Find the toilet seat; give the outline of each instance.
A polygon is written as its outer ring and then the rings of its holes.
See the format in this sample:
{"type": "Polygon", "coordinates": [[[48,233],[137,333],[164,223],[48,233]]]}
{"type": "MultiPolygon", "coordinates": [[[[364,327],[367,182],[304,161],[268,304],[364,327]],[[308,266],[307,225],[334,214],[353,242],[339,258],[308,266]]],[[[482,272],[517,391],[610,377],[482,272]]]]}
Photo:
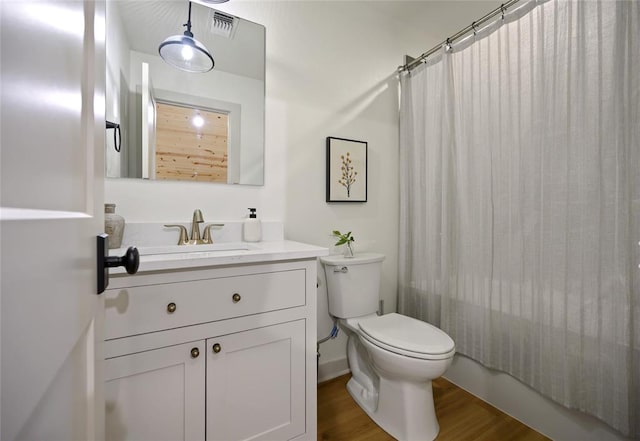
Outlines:
{"type": "Polygon", "coordinates": [[[414,358],[430,360],[439,360],[452,357],[455,352],[455,345],[450,336],[438,328],[428,323],[410,317],[395,313],[391,313],[381,316],[375,316],[358,321],[361,336],[376,346],[397,354],[414,358]]]}

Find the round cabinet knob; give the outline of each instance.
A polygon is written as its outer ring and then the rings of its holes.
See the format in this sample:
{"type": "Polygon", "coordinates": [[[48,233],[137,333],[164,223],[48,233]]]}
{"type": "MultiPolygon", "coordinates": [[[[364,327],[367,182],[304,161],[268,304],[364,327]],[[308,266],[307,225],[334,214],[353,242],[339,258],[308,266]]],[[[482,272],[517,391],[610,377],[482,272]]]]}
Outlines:
{"type": "Polygon", "coordinates": [[[232,299],[234,303],[238,303],[241,299],[241,298],[240,294],[236,293],[234,293],[232,297],[232,299]]]}
{"type": "Polygon", "coordinates": [[[191,352],[191,357],[195,359],[196,358],[199,356],[199,349],[196,347],[195,347],[191,349],[190,354],[191,352]]]}
{"type": "Polygon", "coordinates": [[[175,312],[177,308],[176,304],[173,302],[172,302],[167,305],[167,312],[171,314],[175,312]]]}
{"type": "Polygon", "coordinates": [[[217,343],[215,344],[214,344],[212,348],[213,352],[217,354],[218,353],[221,351],[221,345],[217,343]]]}

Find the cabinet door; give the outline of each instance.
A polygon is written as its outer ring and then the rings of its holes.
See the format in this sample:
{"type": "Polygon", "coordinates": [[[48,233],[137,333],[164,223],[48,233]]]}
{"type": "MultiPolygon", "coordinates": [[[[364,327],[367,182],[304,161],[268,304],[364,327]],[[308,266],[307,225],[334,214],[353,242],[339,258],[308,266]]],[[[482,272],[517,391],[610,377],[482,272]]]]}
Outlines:
{"type": "Polygon", "coordinates": [[[106,383],[105,391],[106,405],[106,439],[110,441],[131,440],[141,441],[178,440],[203,440],[205,435],[204,418],[205,412],[204,408],[205,350],[204,341],[200,341],[108,359],[105,363],[106,383]]]}
{"type": "Polygon", "coordinates": [[[207,340],[207,441],[270,440],[288,440],[305,432],[305,330],[304,319],[292,322],[260,328],[207,340]]]}

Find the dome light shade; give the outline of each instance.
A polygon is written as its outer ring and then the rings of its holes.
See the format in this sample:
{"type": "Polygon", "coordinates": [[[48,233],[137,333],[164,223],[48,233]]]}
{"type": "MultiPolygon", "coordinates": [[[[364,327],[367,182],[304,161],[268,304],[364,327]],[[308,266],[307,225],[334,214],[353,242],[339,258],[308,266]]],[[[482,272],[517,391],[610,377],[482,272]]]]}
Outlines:
{"type": "Polygon", "coordinates": [[[159,47],[159,54],[167,63],[177,68],[188,72],[203,73],[212,70],[215,64],[212,56],[203,44],[194,38],[191,32],[191,2],[189,2],[189,14],[187,23],[184,25],[187,29],[183,35],[178,35],[170,36],[161,43],[159,47]]]}
{"type": "Polygon", "coordinates": [[[203,73],[212,70],[214,66],[214,60],[204,45],[192,37],[185,35],[174,35],[164,40],[159,47],[159,54],[169,64],[179,69],[190,72],[203,73]]]}

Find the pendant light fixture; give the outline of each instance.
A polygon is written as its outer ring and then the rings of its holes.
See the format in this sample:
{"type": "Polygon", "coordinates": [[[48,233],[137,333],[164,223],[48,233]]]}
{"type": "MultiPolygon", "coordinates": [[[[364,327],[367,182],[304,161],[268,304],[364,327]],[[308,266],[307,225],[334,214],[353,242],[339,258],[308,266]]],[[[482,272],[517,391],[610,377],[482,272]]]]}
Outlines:
{"type": "Polygon", "coordinates": [[[195,39],[191,30],[191,1],[189,1],[188,19],[187,23],[183,25],[187,28],[183,35],[178,35],[170,36],[161,43],[159,47],[159,53],[164,61],[177,68],[188,72],[201,73],[207,72],[213,69],[215,63],[213,57],[202,43],[195,39]]]}

